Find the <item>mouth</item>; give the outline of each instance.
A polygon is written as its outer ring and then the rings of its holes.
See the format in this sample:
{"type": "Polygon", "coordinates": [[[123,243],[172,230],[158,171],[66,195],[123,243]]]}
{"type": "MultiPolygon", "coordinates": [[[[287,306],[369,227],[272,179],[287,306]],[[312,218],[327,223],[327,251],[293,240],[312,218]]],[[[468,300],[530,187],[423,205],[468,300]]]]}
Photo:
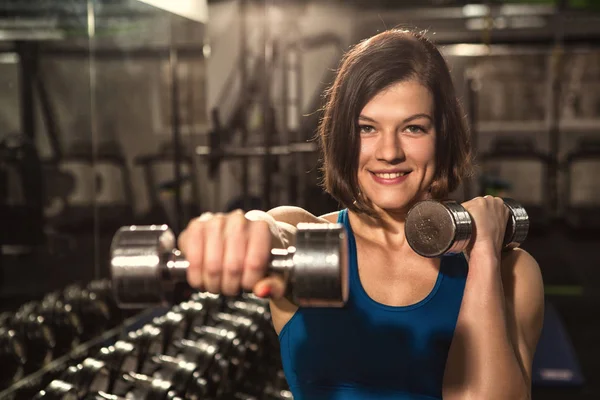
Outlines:
{"type": "Polygon", "coordinates": [[[409,171],[406,171],[402,172],[370,172],[376,177],[382,179],[394,179],[402,177],[408,175],[409,171]]]}
{"type": "Polygon", "coordinates": [[[378,172],[370,171],[372,178],[376,183],[386,185],[392,185],[399,184],[405,181],[410,173],[410,171],[402,171],[378,172]]]}

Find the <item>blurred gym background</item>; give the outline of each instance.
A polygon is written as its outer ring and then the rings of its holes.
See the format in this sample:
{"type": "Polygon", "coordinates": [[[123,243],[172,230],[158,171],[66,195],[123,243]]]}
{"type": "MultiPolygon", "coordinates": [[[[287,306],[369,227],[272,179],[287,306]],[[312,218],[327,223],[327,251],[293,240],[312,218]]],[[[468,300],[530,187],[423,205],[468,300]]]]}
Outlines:
{"type": "Polygon", "coordinates": [[[108,278],[108,251],[112,235],[120,225],[167,223],[178,233],[190,219],[204,211],[228,211],[236,208],[265,210],[283,204],[299,205],[316,214],[337,210],[337,204],[319,188],[319,158],[313,138],[325,90],[342,54],[350,45],[387,28],[402,26],[426,30],[446,56],[470,125],[478,163],[478,174],[451,195],[458,202],[481,194],[507,195],[526,205],[533,226],[524,247],[537,258],[544,276],[547,298],[546,324],[536,359],[534,399],[599,399],[599,341],[600,229],[600,2],[595,0],[397,0],[53,0],[0,0],[0,311],[13,313],[26,303],[73,284],[108,278]]]}

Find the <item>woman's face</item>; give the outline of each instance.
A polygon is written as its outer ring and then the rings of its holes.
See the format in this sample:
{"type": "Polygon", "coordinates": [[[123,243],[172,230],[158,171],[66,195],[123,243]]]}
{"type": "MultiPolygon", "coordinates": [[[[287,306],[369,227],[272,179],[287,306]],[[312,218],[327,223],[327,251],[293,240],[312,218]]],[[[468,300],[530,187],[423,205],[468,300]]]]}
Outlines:
{"type": "Polygon", "coordinates": [[[415,80],[396,83],[381,92],[368,102],[361,112],[358,122],[361,139],[358,172],[358,180],[361,192],[371,201],[376,210],[397,211],[406,211],[415,202],[426,198],[434,177],[435,169],[435,154],[436,134],[434,120],[434,104],[432,95],[428,89],[415,80]]]}

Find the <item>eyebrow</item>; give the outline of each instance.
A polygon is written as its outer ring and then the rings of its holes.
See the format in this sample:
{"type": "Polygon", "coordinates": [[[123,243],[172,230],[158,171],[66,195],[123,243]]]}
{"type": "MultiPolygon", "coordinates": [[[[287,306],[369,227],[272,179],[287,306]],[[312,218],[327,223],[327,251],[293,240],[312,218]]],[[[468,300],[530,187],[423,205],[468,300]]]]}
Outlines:
{"type": "MultiPolygon", "coordinates": [[[[418,113],[420,114],[415,114],[404,119],[402,123],[407,123],[420,118],[426,118],[433,122],[433,118],[429,115],[424,113],[418,113]]],[[[372,118],[369,117],[361,114],[358,119],[374,123],[378,122],[372,118]]]]}

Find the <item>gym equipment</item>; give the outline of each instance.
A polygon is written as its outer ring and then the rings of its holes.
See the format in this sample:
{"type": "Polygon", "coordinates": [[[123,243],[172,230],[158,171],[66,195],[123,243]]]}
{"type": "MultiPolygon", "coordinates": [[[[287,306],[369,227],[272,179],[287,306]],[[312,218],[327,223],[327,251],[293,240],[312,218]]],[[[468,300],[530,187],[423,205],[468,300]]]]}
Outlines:
{"type": "Polygon", "coordinates": [[[33,399],[36,400],[79,400],[76,388],[68,383],[57,380],[53,380],[46,388],[38,393],[33,399]]]}
{"type": "Polygon", "coordinates": [[[20,379],[24,376],[24,368],[26,361],[26,351],[24,345],[18,337],[15,331],[6,327],[0,327],[0,387],[5,387],[20,379]]]}
{"type": "Polygon", "coordinates": [[[27,360],[25,364],[25,372],[29,374],[41,368],[51,362],[55,357],[56,338],[48,321],[36,312],[37,302],[31,302],[23,305],[10,320],[7,326],[14,330],[21,339],[25,347],[27,360]]]}
{"type": "Polygon", "coordinates": [[[75,232],[91,230],[94,225],[94,206],[96,191],[96,177],[93,162],[94,154],[90,143],[75,144],[59,159],[52,159],[43,161],[43,173],[47,188],[44,199],[44,215],[49,224],[58,231],[67,232],[75,232]]]}
{"type": "Polygon", "coordinates": [[[109,305],[103,299],[98,297],[97,294],[79,286],[80,285],[75,284],[67,286],[62,293],[64,303],[70,305],[74,313],[78,315],[83,326],[82,340],[86,341],[101,334],[105,331],[110,328],[111,315],[109,305]]]}
{"type": "Polygon", "coordinates": [[[56,343],[55,348],[56,357],[65,354],[81,342],[81,338],[84,332],[84,328],[80,316],[76,314],[70,305],[64,303],[58,293],[51,293],[44,298],[37,308],[37,312],[47,321],[54,334],[56,343]]]}
{"type": "Polygon", "coordinates": [[[184,227],[178,227],[183,221],[187,221],[200,212],[199,206],[198,190],[195,172],[194,161],[191,157],[183,155],[176,155],[174,150],[166,147],[155,154],[140,156],[135,159],[135,164],[143,170],[144,178],[148,191],[150,207],[146,220],[152,223],[159,221],[171,221],[172,225],[179,229],[184,227]],[[180,176],[176,176],[179,170],[180,176]]]}
{"type": "Polygon", "coordinates": [[[545,308],[544,322],[540,338],[533,361],[532,370],[532,384],[536,386],[571,387],[582,386],[586,381],[571,339],[568,334],[556,308],[551,302],[546,301],[545,308]]]}
{"type": "Polygon", "coordinates": [[[0,142],[0,215],[2,215],[2,229],[0,229],[0,245],[9,245],[32,246],[39,245],[44,242],[43,228],[44,224],[43,207],[43,197],[44,189],[41,164],[37,150],[33,141],[24,135],[18,134],[4,136],[0,142]]]}
{"type": "MultiPolygon", "coordinates": [[[[407,242],[416,253],[424,257],[438,257],[444,254],[455,254],[464,251],[469,245],[472,235],[472,219],[468,212],[458,203],[451,201],[442,202],[431,200],[426,200],[413,205],[406,216],[405,231],[407,242]]],[[[529,220],[526,210],[513,199],[505,198],[504,203],[510,212],[503,245],[506,250],[520,246],[526,238],[529,230],[529,220]]]]}
{"type": "Polygon", "coordinates": [[[545,233],[551,222],[553,211],[549,194],[553,183],[550,179],[551,171],[556,163],[551,156],[537,150],[535,144],[531,138],[523,137],[503,137],[495,139],[489,152],[484,153],[479,156],[485,176],[482,177],[481,195],[494,195],[498,187],[497,183],[501,182],[504,187],[503,197],[513,198],[525,207],[531,221],[531,232],[545,233]],[[487,186],[491,183],[492,187],[487,186]]]}
{"type": "Polygon", "coordinates": [[[574,230],[588,233],[600,231],[600,176],[597,172],[600,165],[600,140],[593,138],[583,138],[579,141],[577,149],[569,154],[564,167],[566,174],[566,180],[565,211],[564,215],[567,225],[574,230]]]}
{"type": "MultiPolygon", "coordinates": [[[[178,286],[187,284],[186,274],[188,263],[180,251],[175,248],[175,234],[165,225],[154,225],[150,226],[129,226],[120,228],[113,238],[111,246],[111,273],[115,298],[121,307],[134,307],[139,308],[159,304],[168,304],[178,286]]],[[[298,224],[295,247],[291,247],[286,250],[274,248],[271,252],[272,256],[268,268],[270,274],[279,274],[288,283],[287,290],[297,304],[304,306],[322,306],[339,307],[345,304],[348,294],[347,251],[346,233],[342,224],[298,224]]]]}
{"type": "Polygon", "coordinates": [[[111,232],[118,228],[125,221],[131,220],[133,217],[132,201],[133,197],[130,180],[125,158],[119,145],[115,143],[108,143],[100,146],[93,162],[93,167],[96,179],[95,201],[95,205],[97,213],[97,225],[102,231],[111,232]]]}
{"type": "Polygon", "coordinates": [[[77,390],[78,398],[82,398],[92,392],[109,390],[110,386],[110,371],[104,362],[91,358],[87,358],[78,364],[70,367],[62,373],[58,379],[73,386],[77,390]]]}

